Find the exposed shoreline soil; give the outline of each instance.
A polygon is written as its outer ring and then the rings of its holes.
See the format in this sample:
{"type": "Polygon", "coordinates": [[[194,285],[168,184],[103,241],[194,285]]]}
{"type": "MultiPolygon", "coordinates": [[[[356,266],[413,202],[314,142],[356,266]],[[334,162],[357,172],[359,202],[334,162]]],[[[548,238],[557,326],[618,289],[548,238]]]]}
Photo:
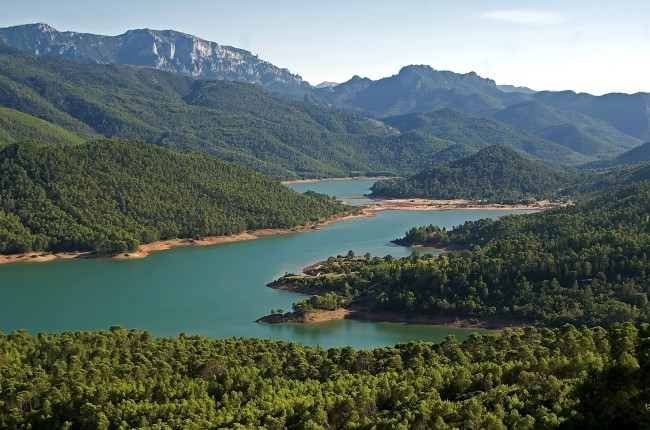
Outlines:
{"type": "Polygon", "coordinates": [[[368,205],[370,211],[397,210],[464,210],[543,210],[564,205],[563,203],[554,203],[547,200],[538,202],[530,205],[518,204],[514,205],[502,204],[476,204],[464,199],[445,200],[425,199],[387,199],[368,196],[353,196],[351,197],[366,198],[371,199],[377,203],[373,205],[368,205]]]}
{"type": "Polygon", "coordinates": [[[430,315],[392,311],[374,311],[340,308],[335,310],[323,310],[313,311],[303,314],[292,313],[268,315],[257,320],[258,323],[283,324],[313,324],[348,319],[365,321],[384,322],[419,325],[432,325],[450,327],[474,329],[501,330],[507,328],[522,328],[531,324],[524,321],[502,317],[485,317],[477,318],[440,315],[430,315]]]}
{"type": "Polygon", "coordinates": [[[158,241],[146,244],[141,244],[138,251],[119,253],[93,252],[86,251],[51,253],[40,252],[0,255],[0,264],[27,262],[45,262],[60,259],[67,259],[84,258],[88,259],[101,258],[124,260],[144,258],[152,252],[167,250],[179,246],[207,246],[254,239],[265,236],[297,233],[306,231],[317,230],[322,226],[343,220],[373,216],[363,212],[358,214],[339,215],[303,226],[283,229],[262,229],[226,236],[217,236],[198,239],[185,239],[177,238],[158,241]]]}
{"type": "Polygon", "coordinates": [[[295,180],[281,181],[282,184],[309,183],[316,182],[332,181],[353,180],[368,180],[372,179],[377,180],[390,179],[394,177],[390,176],[357,176],[355,177],[342,177],[334,178],[312,179],[301,179],[295,180]]]}

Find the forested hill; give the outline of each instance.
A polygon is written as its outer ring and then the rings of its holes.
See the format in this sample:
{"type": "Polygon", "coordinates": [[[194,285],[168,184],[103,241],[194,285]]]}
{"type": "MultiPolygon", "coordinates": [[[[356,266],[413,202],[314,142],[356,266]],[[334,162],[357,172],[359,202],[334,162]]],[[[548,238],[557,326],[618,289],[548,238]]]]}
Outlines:
{"type": "Polygon", "coordinates": [[[65,144],[72,144],[83,143],[85,139],[74,134],[61,127],[51,123],[14,110],[0,107],[0,143],[12,143],[23,140],[37,140],[50,143],[65,144]]]}
{"type": "Polygon", "coordinates": [[[60,126],[84,138],[93,139],[98,135],[111,138],[144,141],[179,151],[201,152],[244,165],[279,179],[313,178],[389,172],[412,173],[438,161],[448,161],[455,143],[419,133],[399,133],[380,122],[357,115],[275,98],[257,85],[234,82],[197,80],[154,69],[117,65],[83,64],[33,56],[0,44],[0,106],[13,109],[60,126]]]}
{"type": "Polygon", "coordinates": [[[509,330],[490,336],[473,335],[461,344],[452,335],[440,344],[414,342],[367,351],[350,347],[326,349],[262,339],[215,339],[182,335],[176,338],[155,338],[148,333],[113,326],[109,332],[101,331],[30,336],[22,331],[0,336],[0,369],[3,373],[0,394],[0,429],[158,429],[195,430],[211,428],[250,429],[503,429],[604,428],[645,429],[650,425],[646,404],[650,389],[649,328],[624,324],[610,330],[579,328],[509,330]]]}
{"type": "Polygon", "coordinates": [[[560,196],[567,185],[569,175],[526,158],[517,152],[503,146],[491,146],[469,157],[436,166],[406,178],[398,178],[379,181],[372,186],[372,194],[376,196],[398,198],[465,199],[505,202],[515,202],[553,198],[560,196]]]}
{"type": "Polygon", "coordinates": [[[252,229],[275,228],[288,228],[346,211],[347,207],[321,195],[300,195],[268,177],[245,168],[204,155],[176,153],[150,144],[109,141],[65,146],[30,142],[6,145],[0,148],[0,252],[15,253],[30,251],[68,251],[72,250],[113,251],[136,250],[139,244],[167,238],[192,238],[233,234],[252,229]]]}
{"type": "Polygon", "coordinates": [[[325,302],[346,306],[371,306],[375,308],[428,314],[472,317],[503,316],[554,326],[566,323],[608,326],[616,322],[650,323],[650,274],[648,260],[650,253],[650,181],[641,181],[569,206],[529,215],[514,215],[465,223],[449,231],[434,226],[411,229],[405,239],[406,243],[418,242],[437,247],[456,246],[467,250],[447,253],[439,257],[413,255],[405,258],[330,258],[322,267],[321,276],[283,279],[287,283],[301,282],[307,289],[317,287],[317,291],[331,291],[324,301],[311,297],[305,305],[318,305],[325,302]]]}
{"type": "Polygon", "coordinates": [[[382,121],[404,133],[416,131],[425,132],[442,139],[453,141],[473,149],[478,150],[494,145],[502,145],[526,154],[532,158],[565,165],[581,164],[594,159],[595,153],[588,148],[577,152],[573,149],[514,128],[503,122],[469,115],[450,109],[446,108],[435,111],[411,113],[403,115],[383,118],[382,121]]]}

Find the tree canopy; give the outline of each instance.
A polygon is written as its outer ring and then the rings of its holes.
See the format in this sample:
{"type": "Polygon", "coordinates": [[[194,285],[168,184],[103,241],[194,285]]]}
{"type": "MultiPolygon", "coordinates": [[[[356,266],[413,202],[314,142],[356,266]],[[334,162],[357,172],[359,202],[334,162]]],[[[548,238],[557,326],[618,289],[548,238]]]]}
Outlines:
{"type": "Polygon", "coordinates": [[[650,328],[623,324],[609,329],[566,326],[554,330],[530,328],[484,336],[474,334],[461,344],[452,335],[440,344],[414,342],[368,350],[356,350],[351,347],[326,349],[305,347],[292,343],[258,339],[215,339],[183,335],[176,338],[153,338],[149,333],[116,327],[103,331],[30,336],[23,331],[0,336],[0,427],[4,429],[129,429],[140,428],[163,429],[245,428],[286,429],[422,429],[485,428],[489,429],[588,428],[647,428],[650,423],[646,408],[650,393],[649,362],[650,328]]]}

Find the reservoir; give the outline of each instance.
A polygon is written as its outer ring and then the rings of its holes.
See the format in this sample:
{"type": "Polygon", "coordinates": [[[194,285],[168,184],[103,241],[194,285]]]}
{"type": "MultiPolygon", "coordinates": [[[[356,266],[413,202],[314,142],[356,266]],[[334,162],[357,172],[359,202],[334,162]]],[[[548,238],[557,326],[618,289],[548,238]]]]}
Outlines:
{"type": "MultiPolygon", "coordinates": [[[[296,293],[272,290],[264,285],[288,272],[298,273],[306,265],[353,250],[357,254],[407,256],[412,250],[389,243],[411,227],[432,224],[449,227],[471,220],[502,215],[513,212],[490,210],[451,210],[447,211],[382,211],[372,218],[360,218],[337,222],[309,232],[263,237],[253,240],[202,247],[180,247],[150,254],[147,258],[130,260],[88,259],[57,260],[49,262],[5,264],[0,266],[0,331],[7,333],[24,328],[30,333],[96,330],[107,330],[114,325],[148,331],[157,336],[177,336],[181,333],[202,335],[219,338],[238,337],[256,337],[299,342],[305,345],[329,347],[350,345],[356,348],[373,348],[413,340],[440,341],[452,333],[461,340],[476,330],[431,326],[344,320],[308,325],[292,324],[272,325],[255,323],[256,319],[269,313],[272,308],[291,309],[291,304],[304,298],[296,293]]],[[[352,196],[367,193],[372,179],[293,184],[289,185],[301,192],[309,189],[338,196],[352,196]]]]}

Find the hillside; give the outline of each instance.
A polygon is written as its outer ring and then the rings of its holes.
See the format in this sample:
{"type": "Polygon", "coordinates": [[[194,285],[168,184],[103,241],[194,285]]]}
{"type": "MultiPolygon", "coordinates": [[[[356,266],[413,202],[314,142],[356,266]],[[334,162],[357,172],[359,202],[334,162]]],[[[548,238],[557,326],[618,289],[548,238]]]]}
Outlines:
{"type": "Polygon", "coordinates": [[[346,207],[324,196],[297,194],[268,177],[211,157],[195,154],[180,154],[148,144],[108,141],[66,146],[28,142],[8,145],[0,149],[0,253],[20,253],[30,251],[124,251],[137,249],[139,244],[170,238],[193,238],[234,234],[253,229],[288,228],[346,211],[346,207]]]}
{"type": "Polygon", "coordinates": [[[224,79],[258,84],[270,91],[295,96],[300,96],[312,87],[300,77],[261,59],[249,51],[204,40],[195,36],[171,30],[136,29],[117,36],[109,36],[67,31],[61,32],[43,23],[0,28],[0,42],[29,53],[86,63],[112,64],[112,63],[155,68],[202,79],[224,79]]]}
{"type": "Polygon", "coordinates": [[[542,138],[556,143],[581,154],[590,155],[601,159],[617,155],[641,144],[641,140],[621,132],[602,120],[592,118],[576,112],[561,111],[535,101],[530,101],[510,106],[490,116],[519,130],[536,135],[542,138]]]}
{"type": "Polygon", "coordinates": [[[419,131],[427,133],[438,138],[453,141],[476,150],[493,145],[503,145],[527,154],[533,158],[567,165],[583,163],[593,159],[590,153],[579,153],[555,143],[518,130],[498,121],[468,115],[448,108],[430,112],[420,112],[384,118],[381,121],[404,133],[419,131]]]}
{"type": "Polygon", "coordinates": [[[48,122],[14,110],[0,107],[0,143],[12,143],[24,140],[37,140],[49,143],[64,144],[73,144],[84,143],[84,139],[68,131],[61,127],[48,122]]]}
{"type": "Polygon", "coordinates": [[[430,168],[410,177],[384,180],[376,182],[372,188],[372,195],[381,197],[402,198],[457,199],[468,199],[495,202],[515,202],[555,198],[562,195],[570,176],[526,158],[517,152],[502,146],[491,146],[469,157],[430,168]]]}

